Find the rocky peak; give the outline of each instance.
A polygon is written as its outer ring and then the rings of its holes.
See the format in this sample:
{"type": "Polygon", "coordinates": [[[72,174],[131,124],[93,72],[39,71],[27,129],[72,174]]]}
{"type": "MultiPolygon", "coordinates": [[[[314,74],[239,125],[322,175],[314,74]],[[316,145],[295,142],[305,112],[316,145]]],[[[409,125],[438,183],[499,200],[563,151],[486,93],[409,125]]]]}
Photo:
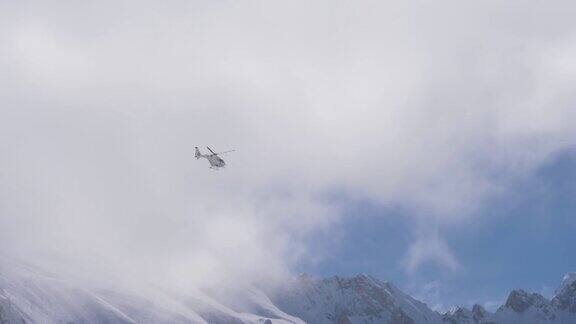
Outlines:
{"type": "Polygon", "coordinates": [[[452,324],[469,323],[473,323],[472,320],[472,312],[468,309],[464,307],[456,306],[455,307],[451,307],[447,312],[443,314],[443,321],[452,324]]]}
{"type": "Polygon", "coordinates": [[[556,294],[552,301],[553,304],[559,309],[567,311],[571,313],[576,313],[576,273],[572,272],[565,275],[562,283],[558,289],[556,290],[556,294]]]}
{"type": "Polygon", "coordinates": [[[473,319],[477,322],[479,322],[485,319],[489,316],[490,316],[490,313],[480,305],[476,304],[474,304],[472,308],[472,315],[473,319]]]}
{"type": "Polygon", "coordinates": [[[513,290],[509,295],[504,306],[513,310],[518,313],[521,313],[531,307],[541,308],[547,306],[550,302],[545,298],[541,295],[537,293],[532,293],[530,294],[521,289],[519,290],[513,290]]]}
{"type": "Polygon", "coordinates": [[[556,291],[556,295],[564,294],[572,292],[576,289],[576,272],[570,272],[565,275],[561,284],[557,290],[556,291]]]}
{"type": "Polygon", "coordinates": [[[472,324],[483,323],[491,314],[487,311],[481,306],[476,303],[471,310],[464,307],[457,306],[451,308],[448,312],[444,313],[443,317],[444,323],[457,324],[472,324]]]}
{"type": "Polygon", "coordinates": [[[425,304],[414,299],[401,291],[390,283],[376,279],[366,274],[360,274],[353,277],[343,277],[335,276],[327,278],[314,278],[307,276],[301,276],[294,282],[275,291],[272,298],[273,302],[288,313],[298,317],[310,323],[360,323],[441,323],[441,315],[428,308],[425,304]]]}
{"type": "Polygon", "coordinates": [[[513,290],[510,294],[504,305],[499,308],[492,319],[494,319],[496,323],[501,322],[511,322],[514,316],[518,316],[517,320],[521,318],[530,318],[530,320],[523,320],[524,322],[543,321],[553,321],[556,317],[556,309],[550,301],[538,293],[528,293],[522,290],[513,290]]]}
{"type": "Polygon", "coordinates": [[[563,281],[560,287],[559,286],[559,290],[564,288],[565,287],[573,285],[576,281],[576,272],[569,272],[563,277],[563,281]]]}

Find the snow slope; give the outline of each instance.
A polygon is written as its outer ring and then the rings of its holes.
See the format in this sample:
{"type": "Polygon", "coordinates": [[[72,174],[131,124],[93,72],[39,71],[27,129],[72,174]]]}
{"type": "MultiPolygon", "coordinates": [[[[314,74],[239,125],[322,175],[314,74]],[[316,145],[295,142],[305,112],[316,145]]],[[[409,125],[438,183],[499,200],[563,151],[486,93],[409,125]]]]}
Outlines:
{"type": "Polygon", "coordinates": [[[16,262],[2,260],[0,264],[0,323],[240,323],[260,323],[273,324],[303,323],[297,321],[266,303],[265,299],[255,301],[261,303],[262,308],[269,308],[273,318],[235,311],[220,303],[202,292],[196,291],[184,295],[166,291],[156,288],[140,288],[136,290],[128,288],[93,286],[84,282],[80,283],[73,280],[66,280],[35,267],[16,262]]]}
{"type": "Polygon", "coordinates": [[[287,313],[297,316],[309,323],[325,324],[338,323],[442,323],[442,317],[422,303],[405,294],[390,283],[381,281],[365,275],[361,275],[351,278],[345,278],[335,277],[323,279],[317,279],[307,276],[301,276],[275,289],[271,296],[272,301],[287,313]]]}
{"type": "Polygon", "coordinates": [[[333,277],[329,278],[315,278],[303,275],[272,286],[263,282],[257,285],[240,284],[234,290],[174,292],[152,286],[148,287],[110,286],[75,280],[68,276],[59,276],[34,266],[19,262],[0,260],[0,324],[9,323],[150,323],[293,324],[361,324],[397,323],[402,324],[461,324],[498,323],[502,324],[521,323],[576,323],[576,273],[567,274],[551,301],[540,295],[519,290],[512,291],[504,304],[493,315],[477,304],[470,310],[463,307],[455,307],[443,314],[433,311],[425,304],[404,293],[390,283],[378,280],[366,275],[360,275],[350,278],[333,277]]]}

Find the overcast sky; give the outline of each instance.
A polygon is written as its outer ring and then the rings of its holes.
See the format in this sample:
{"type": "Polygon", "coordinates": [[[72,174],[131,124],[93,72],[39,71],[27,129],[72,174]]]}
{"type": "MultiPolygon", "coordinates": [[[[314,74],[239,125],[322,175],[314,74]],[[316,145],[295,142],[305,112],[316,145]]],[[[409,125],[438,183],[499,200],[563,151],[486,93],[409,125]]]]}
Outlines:
{"type": "MultiPolygon", "coordinates": [[[[485,212],[497,202],[515,199],[529,191],[527,186],[576,143],[576,26],[573,1],[471,2],[451,1],[166,1],[0,1],[0,214],[0,241],[5,254],[32,255],[59,255],[83,264],[106,263],[121,275],[137,269],[140,277],[180,287],[278,277],[304,269],[332,269],[338,275],[331,244],[356,245],[345,236],[361,232],[366,211],[371,226],[384,230],[371,232],[374,243],[356,254],[376,265],[353,270],[392,269],[373,273],[391,276],[407,284],[417,277],[431,277],[430,266],[449,276],[465,276],[484,257],[454,252],[467,239],[455,240],[448,233],[517,221],[506,213],[485,212]],[[225,156],[228,166],[219,172],[209,171],[207,161],[195,161],[193,148],[209,145],[216,151],[238,150],[225,156]],[[394,245],[394,262],[378,262],[373,252],[394,245]],[[405,234],[382,237],[395,225],[405,234]]],[[[533,217],[554,218],[554,208],[533,217]]]]}

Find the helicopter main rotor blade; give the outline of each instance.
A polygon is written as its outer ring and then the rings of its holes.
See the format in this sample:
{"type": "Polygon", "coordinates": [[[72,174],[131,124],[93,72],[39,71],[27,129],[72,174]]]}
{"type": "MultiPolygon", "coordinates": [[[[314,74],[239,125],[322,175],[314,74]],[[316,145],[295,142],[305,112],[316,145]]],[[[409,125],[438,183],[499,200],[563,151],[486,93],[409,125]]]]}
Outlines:
{"type": "Polygon", "coordinates": [[[215,151],[212,151],[207,145],[207,149],[213,154],[215,155],[217,154],[213,152],[215,151]]]}
{"type": "Polygon", "coordinates": [[[217,153],[215,153],[216,155],[223,154],[231,152],[234,152],[236,150],[230,150],[226,151],[217,153]]]}

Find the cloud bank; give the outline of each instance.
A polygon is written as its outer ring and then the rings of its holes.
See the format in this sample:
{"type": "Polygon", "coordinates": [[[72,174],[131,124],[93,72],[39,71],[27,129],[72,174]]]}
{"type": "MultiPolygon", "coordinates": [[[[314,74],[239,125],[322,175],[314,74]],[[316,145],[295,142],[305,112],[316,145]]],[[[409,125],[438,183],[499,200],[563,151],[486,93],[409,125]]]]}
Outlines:
{"type": "MultiPolygon", "coordinates": [[[[504,194],[511,183],[526,176],[558,151],[575,144],[576,61],[574,7],[568,0],[551,5],[529,0],[520,5],[491,1],[472,4],[459,2],[301,1],[171,1],[166,3],[113,1],[59,2],[4,2],[0,5],[1,95],[0,144],[0,214],[1,242],[5,253],[51,251],[90,263],[103,263],[179,286],[268,278],[288,273],[293,265],[307,255],[306,237],[342,218],[338,209],[322,197],[337,190],[352,198],[411,209],[418,229],[464,223],[488,197],[504,194]],[[222,172],[209,172],[206,162],[193,159],[193,147],[207,145],[217,150],[238,149],[226,158],[229,166],[222,172]]],[[[407,248],[406,268],[413,272],[423,262],[435,260],[453,270],[461,267],[445,242],[434,232],[415,231],[414,245],[407,248]]]]}

